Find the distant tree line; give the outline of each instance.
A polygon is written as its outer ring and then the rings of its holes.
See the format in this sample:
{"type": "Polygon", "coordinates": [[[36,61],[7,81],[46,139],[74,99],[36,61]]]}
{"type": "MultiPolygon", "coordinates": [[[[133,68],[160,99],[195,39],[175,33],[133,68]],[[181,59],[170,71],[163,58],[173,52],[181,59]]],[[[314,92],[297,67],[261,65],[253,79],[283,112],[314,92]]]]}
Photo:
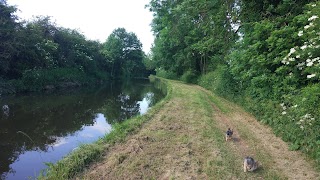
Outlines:
{"type": "Polygon", "coordinates": [[[146,56],[142,50],[142,45],[137,36],[133,33],[129,33],[123,28],[116,28],[104,43],[86,39],[84,35],[75,30],[58,26],[50,20],[50,17],[37,17],[30,21],[25,21],[21,22],[15,14],[18,8],[8,5],[5,0],[0,0],[0,89],[2,92],[40,90],[44,88],[73,85],[77,85],[100,82],[117,78],[126,78],[147,76],[149,72],[143,63],[146,56]]]}
{"type": "Polygon", "coordinates": [[[292,150],[301,150],[320,162],[320,82],[320,37],[319,33],[320,25],[320,1],[308,0],[266,0],[262,1],[248,0],[151,0],[148,7],[154,16],[152,24],[153,33],[156,37],[151,56],[147,64],[154,67],[158,76],[175,79],[179,79],[189,83],[196,83],[241,104],[265,123],[271,126],[276,134],[280,136],[289,143],[292,150]]]}

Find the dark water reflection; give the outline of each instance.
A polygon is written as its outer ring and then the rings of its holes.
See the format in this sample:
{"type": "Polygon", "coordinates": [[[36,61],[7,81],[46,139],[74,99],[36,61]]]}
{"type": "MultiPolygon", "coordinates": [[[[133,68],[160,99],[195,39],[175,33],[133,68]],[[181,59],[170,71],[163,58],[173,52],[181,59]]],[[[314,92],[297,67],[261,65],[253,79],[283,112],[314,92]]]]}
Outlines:
{"type": "Polygon", "coordinates": [[[0,169],[1,179],[26,179],[29,177],[38,175],[40,170],[46,168],[45,162],[55,162],[70,152],[81,144],[95,141],[100,137],[109,132],[113,123],[122,121],[132,116],[145,113],[147,109],[163,97],[163,93],[147,80],[141,80],[122,83],[118,82],[107,85],[103,87],[96,87],[78,90],[72,90],[47,94],[25,95],[0,97],[0,106],[7,104],[10,108],[8,116],[1,111],[0,122],[0,169]]]}

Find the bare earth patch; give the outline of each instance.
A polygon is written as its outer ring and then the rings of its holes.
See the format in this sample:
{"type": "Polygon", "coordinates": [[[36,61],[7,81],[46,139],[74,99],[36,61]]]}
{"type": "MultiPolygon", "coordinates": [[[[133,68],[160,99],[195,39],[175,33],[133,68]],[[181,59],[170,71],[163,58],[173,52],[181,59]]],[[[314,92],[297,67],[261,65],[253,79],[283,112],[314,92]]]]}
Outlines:
{"type": "Polygon", "coordinates": [[[223,113],[210,99],[213,95],[209,92],[197,86],[192,86],[179,83],[172,83],[173,89],[173,98],[169,99],[162,109],[149,121],[143,125],[140,131],[136,134],[128,137],[124,143],[119,143],[111,147],[106,150],[102,160],[93,164],[82,174],[75,179],[194,179],[271,179],[268,174],[272,174],[285,179],[319,179],[319,173],[315,171],[311,164],[298,152],[288,150],[288,146],[279,138],[275,137],[270,128],[260,124],[250,115],[246,113],[238,107],[225,101],[223,103],[231,113],[223,113]],[[246,174],[242,172],[242,159],[246,154],[263,159],[261,170],[250,174],[246,174]],[[232,127],[235,131],[233,141],[229,142],[224,142],[224,132],[228,127],[232,127]]]}

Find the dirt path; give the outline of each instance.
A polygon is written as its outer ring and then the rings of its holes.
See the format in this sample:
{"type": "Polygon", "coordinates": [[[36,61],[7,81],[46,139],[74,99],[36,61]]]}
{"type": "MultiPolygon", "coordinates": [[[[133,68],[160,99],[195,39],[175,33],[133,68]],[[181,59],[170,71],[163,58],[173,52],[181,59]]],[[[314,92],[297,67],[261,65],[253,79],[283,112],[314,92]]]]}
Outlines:
{"type": "Polygon", "coordinates": [[[319,179],[319,173],[298,152],[288,151],[287,145],[280,139],[274,136],[269,128],[260,124],[251,116],[238,107],[224,100],[217,98],[209,92],[197,86],[192,86],[170,81],[172,88],[172,96],[158,113],[148,122],[144,125],[138,133],[127,138],[126,142],[117,144],[107,150],[102,160],[92,165],[76,179],[304,179],[319,179]],[[244,173],[242,169],[242,159],[248,155],[253,156],[263,164],[255,173],[244,173]],[[229,126],[235,130],[233,141],[225,143],[224,132],[229,126]]]}

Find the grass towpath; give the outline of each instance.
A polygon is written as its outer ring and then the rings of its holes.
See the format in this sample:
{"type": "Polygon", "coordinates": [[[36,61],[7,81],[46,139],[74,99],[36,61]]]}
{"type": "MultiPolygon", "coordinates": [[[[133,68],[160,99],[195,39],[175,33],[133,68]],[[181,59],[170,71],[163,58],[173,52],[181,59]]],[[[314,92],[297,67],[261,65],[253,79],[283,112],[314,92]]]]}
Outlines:
{"type": "Polygon", "coordinates": [[[164,104],[141,128],[136,134],[128,136],[124,142],[118,143],[106,149],[101,160],[91,165],[75,179],[304,179],[319,179],[319,173],[312,162],[307,160],[299,152],[289,151],[287,145],[280,139],[274,136],[269,128],[260,124],[250,115],[237,106],[214,95],[210,92],[198,86],[185,84],[174,81],[168,81],[169,87],[169,97],[165,100],[164,104]],[[254,172],[244,173],[242,167],[243,157],[250,155],[263,164],[260,168],[254,172]],[[228,127],[234,128],[234,136],[233,141],[225,142],[224,133],[228,127]]]}

